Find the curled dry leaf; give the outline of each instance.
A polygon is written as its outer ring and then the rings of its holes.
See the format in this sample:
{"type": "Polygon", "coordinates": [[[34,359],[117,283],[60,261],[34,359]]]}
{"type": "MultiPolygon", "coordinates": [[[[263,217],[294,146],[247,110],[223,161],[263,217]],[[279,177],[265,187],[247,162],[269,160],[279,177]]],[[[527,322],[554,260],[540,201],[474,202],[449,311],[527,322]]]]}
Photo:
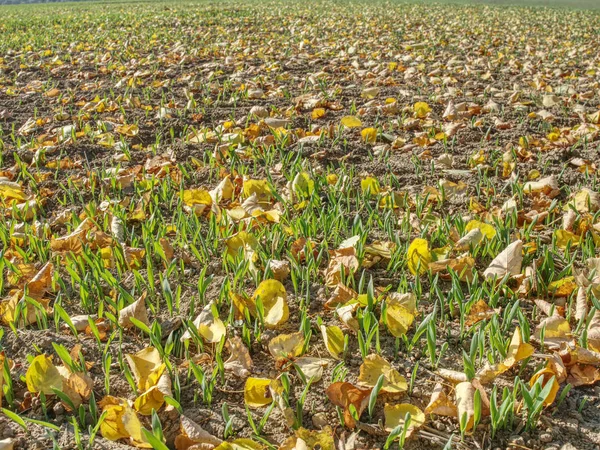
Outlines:
{"type": "Polygon", "coordinates": [[[489,319],[499,311],[489,307],[485,301],[480,299],[472,306],[465,321],[465,325],[469,327],[483,320],[489,319]]]}
{"type": "Polygon", "coordinates": [[[465,373],[457,371],[450,369],[441,368],[436,371],[436,374],[445,379],[455,384],[468,381],[468,377],[465,373]]]}
{"type": "Polygon", "coordinates": [[[134,326],[130,319],[133,318],[147,325],[151,324],[150,323],[148,318],[145,300],[147,294],[145,291],[140,297],[140,298],[128,306],[122,309],[119,313],[119,325],[126,329],[134,326]]]}
{"type": "Polygon", "coordinates": [[[268,345],[269,352],[277,362],[292,360],[302,354],[305,343],[304,333],[300,331],[292,334],[281,334],[271,339],[268,345]]]}
{"type": "Polygon", "coordinates": [[[388,329],[393,336],[398,337],[405,335],[412,324],[415,318],[417,312],[416,305],[416,296],[412,293],[390,293],[386,299],[386,307],[383,317],[388,329]]]}
{"type": "Polygon", "coordinates": [[[326,285],[332,287],[336,286],[340,283],[342,269],[347,276],[354,273],[359,267],[359,262],[356,254],[356,250],[353,246],[330,251],[330,257],[329,264],[325,272],[326,285]]]}
{"type": "Polygon", "coordinates": [[[485,278],[489,279],[496,278],[501,279],[507,275],[515,275],[520,274],[523,257],[522,253],[523,245],[522,240],[517,240],[507,247],[495,258],[484,272],[485,278]]]}
{"type": "Polygon", "coordinates": [[[301,371],[304,376],[307,380],[312,380],[313,383],[320,381],[323,375],[324,368],[329,365],[329,361],[325,359],[304,356],[294,361],[294,364],[297,370],[301,371]]]}
{"type": "Polygon", "coordinates": [[[475,410],[474,409],[474,397],[476,389],[472,383],[467,381],[468,382],[462,382],[457,385],[455,389],[456,405],[457,409],[458,419],[461,424],[465,419],[465,430],[468,431],[473,427],[475,410]]]}
{"type": "Polygon", "coordinates": [[[590,365],[586,365],[574,364],[569,370],[569,374],[567,380],[568,383],[575,387],[581,386],[592,385],[599,381],[600,381],[600,368],[590,365]]]}
{"type": "Polygon", "coordinates": [[[214,436],[205,430],[199,425],[184,415],[180,415],[180,434],[176,436],[174,443],[176,450],[186,450],[190,449],[195,450],[211,450],[223,442],[222,440],[214,436]]]}
{"type": "Polygon", "coordinates": [[[358,294],[351,288],[339,283],[335,288],[331,296],[327,301],[325,305],[325,309],[331,309],[336,307],[337,305],[346,303],[356,298],[357,298],[358,294]]]}
{"type": "Polygon", "coordinates": [[[433,414],[451,417],[457,417],[457,407],[450,399],[444,389],[443,384],[437,383],[432,393],[430,401],[425,410],[425,414],[433,414]]]}
{"type": "Polygon", "coordinates": [[[512,368],[515,364],[533,355],[535,349],[531,344],[522,342],[522,334],[520,328],[516,327],[511,340],[507,353],[506,358],[501,362],[493,365],[487,364],[477,372],[477,378],[482,384],[486,384],[494,380],[496,377],[512,368]]]}
{"type": "Polygon", "coordinates": [[[326,395],[333,404],[343,409],[344,413],[344,421],[346,426],[352,429],[356,427],[356,422],[351,412],[350,406],[354,407],[359,418],[367,405],[371,389],[361,389],[347,382],[337,382],[330,385],[326,391],[326,395]]]}
{"type": "Polygon", "coordinates": [[[558,181],[554,175],[553,175],[534,181],[530,181],[524,184],[523,189],[524,194],[538,194],[542,193],[551,198],[557,197],[560,193],[560,189],[558,183],[558,181]]]}
{"type": "Polygon", "coordinates": [[[241,378],[244,378],[250,375],[252,366],[252,360],[249,352],[240,337],[234,336],[227,341],[227,346],[230,351],[230,356],[224,364],[225,370],[230,371],[235,375],[241,378]]]}
{"type": "MultiPolygon", "coordinates": [[[[202,310],[193,322],[199,335],[208,343],[217,343],[221,341],[227,332],[225,325],[218,316],[218,312],[213,302],[209,302],[202,310]]],[[[182,341],[191,339],[191,334],[188,329],[181,337],[182,341]]]]}
{"type": "Polygon", "coordinates": [[[281,282],[286,280],[290,272],[290,266],[288,261],[282,260],[269,260],[269,267],[273,275],[273,278],[281,282]]]}
{"type": "Polygon", "coordinates": [[[13,450],[16,442],[14,439],[10,438],[6,438],[4,439],[0,439],[0,450],[13,450]]]}
{"type": "Polygon", "coordinates": [[[479,228],[475,228],[470,231],[455,244],[454,248],[459,251],[464,251],[468,250],[472,247],[476,246],[482,240],[484,236],[482,232],[481,232],[479,228]]]}
{"type": "Polygon", "coordinates": [[[142,425],[135,411],[131,407],[126,399],[122,399],[110,396],[105,396],[98,404],[106,415],[104,420],[100,425],[100,432],[104,438],[113,441],[121,439],[128,439],[131,444],[140,448],[152,448],[151,444],[148,443],[142,433],[142,425]]]}
{"type": "Polygon", "coordinates": [[[287,299],[287,293],[285,287],[276,279],[265,280],[259,284],[252,297],[252,306],[249,311],[256,316],[256,303],[259,298],[264,308],[264,317],[265,325],[269,328],[275,328],[287,322],[289,315],[289,309],[287,299]]]}

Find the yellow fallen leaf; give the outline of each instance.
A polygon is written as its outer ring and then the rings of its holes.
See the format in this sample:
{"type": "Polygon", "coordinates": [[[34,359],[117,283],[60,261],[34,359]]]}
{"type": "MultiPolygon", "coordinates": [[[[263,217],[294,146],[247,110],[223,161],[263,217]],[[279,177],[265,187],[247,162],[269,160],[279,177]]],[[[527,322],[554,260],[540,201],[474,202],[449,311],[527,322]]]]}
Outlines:
{"type": "Polygon", "coordinates": [[[387,404],[384,406],[385,428],[388,432],[400,425],[404,425],[407,415],[410,415],[410,420],[406,437],[410,436],[414,430],[422,426],[426,422],[425,413],[414,405],[405,403],[403,404],[391,405],[387,404]]]}
{"type": "Polygon", "coordinates": [[[284,361],[291,360],[301,355],[305,344],[305,340],[303,332],[300,331],[292,334],[281,334],[275,337],[269,342],[268,347],[270,353],[276,361],[284,361]]]}
{"type": "Polygon", "coordinates": [[[209,192],[203,189],[192,189],[188,190],[183,190],[183,201],[188,210],[192,212],[197,215],[202,215],[206,210],[210,208],[212,204],[212,200],[211,196],[209,192]]]}
{"type": "Polygon", "coordinates": [[[335,450],[333,430],[329,426],[325,426],[322,430],[308,430],[302,427],[301,427],[295,431],[295,435],[288,438],[277,450],[311,450],[315,449],[326,450],[335,450]]]}
{"type": "Polygon", "coordinates": [[[574,247],[580,245],[581,241],[582,241],[582,237],[577,235],[570,231],[559,229],[554,232],[554,236],[556,243],[557,247],[564,250],[569,246],[574,247]]]}
{"type": "MultiPolygon", "coordinates": [[[[218,343],[225,336],[227,331],[225,325],[219,317],[217,309],[213,302],[209,302],[202,310],[193,322],[199,335],[208,343],[218,343]]],[[[181,337],[181,341],[189,340],[192,336],[188,329],[181,337]]]]}
{"type": "Polygon", "coordinates": [[[358,379],[358,385],[374,388],[380,376],[383,375],[384,379],[382,387],[382,391],[395,394],[401,393],[407,391],[407,384],[406,379],[383,358],[377,354],[367,355],[360,367],[360,371],[358,379]]]}
{"type": "Polygon", "coordinates": [[[396,337],[400,337],[406,334],[408,330],[414,321],[415,314],[401,304],[393,303],[387,305],[384,316],[387,327],[391,334],[396,337]]]}
{"type": "Polygon", "coordinates": [[[300,197],[306,198],[311,196],[314,191],[314,181],[311,177],[309,173],[305,172],[299,172],[295,177],[292,183],[292,189],[295,194],[300,197]]]}
{"type": "Polygon", "coordinates": [[[25,377],[28,390],[34,393],[43,393],[46,395],[54,395],[53,388],[60,390],[62,390],[63,379],[60,373],[52,362],[51,358],[45,355],[39,355],[34,358],[27,370],[25,377]]]}
{"type": "Polygon", "coordinates": [[[425,102],[416,102],[413,107],[415,114],[416,117],[421,119],[426,117],[431,110],[430,106],[425,102]]]}
{"type": "Polygon", "coordinates": [[[364,142],[371,144],[375,143],[377,139],[377,130],[376,128],[368,127],[370,128],[366,128],[361,131],[361,135],[364,142]]]}
{"type": "Polygon", "coordinates": [[[559,389],[559,384],[556,378],[556,375],[552,369],[548,367],[541,369],[532,376],[530,380],[530,387],[533,387],[538,380],[541,379],[542,389],[548,384],[546,383],[552,382],[552,386],[550,391],[543,403],[545,407],[552,404],[555,399],[559,389]]]}
{"type": "Polygon", "coordinates": [[[131,371],[135,378],[138,386],[138,389],[143,391],[148,389],[148,380],[152,380],[152,376],[157,379],[156,375],[162,365],[160,354],[156,348],[152,347],[148,347],[134,354],[126,354],[125,356],[130,367],[131,371]]]}
{"type": "Polygon", "coordinates": [[[577,288],[577,284],[575,281],[575,277],[569,276],[553,282],[548,285],[548,291],[557,297],[567,297],[577,288]]]}
{"type": "Polygon", "coordinates": [[[262,450],[266,447],[255,442],[250,439],[243,438],[239,438],[232,441],[222,443],[212,450],[262,450]]]}
{"type": "Polygon", "coordinates": [[[272,379],[249,377],[246,381],[244,389],[244,401],[247,406],[251,408],[259,408],[267,405],[272,402],[272,398],[269,389],[272,379]]]}
{"type": "Polygon", "coordinates": [[[287,293],[282,283],[274,279],[271,279],[262,281],[255,291],[251,299],[252,302],[255,306],[259,298],[262,303],[264,312],[264,317],[265,325],[269,328],[274,328],[281,325],[287,321],[289,317],[289,309],[287,301],[287,293]]]}
{"type": "Polygon", "coordinates": [[[311,117],[313,120],[317,120],[325,116],[326,112],[327,111],[323,108],[316,108],[312,111],[311,116],[311,117]]]}
{"type": "Polygon", "coordinates": [[[138,126],[134,124],[129,124],[131,125],[121,125],[116,128],[116,131],[120,134],[122,134],[129,137],[133,137],[137,135],[139,132],[139,128],[138,126]]]}
{"type": "Polygon", "coordinates": [[[483,385],[493,381],[496,377],[512,368],[515,364],[533,355],[535,349],[531,344],[523,342],[520,327],[516,327],[510,342],[506,357],[502,362],[493,365],[487,364],[477,372],[477,377],[483,385]]]}
{"type": "Polygon", "coordinates": [[[372,177],[367,177],[362,180],[361,181],[361,186],[362,192],[365,194],[376,195],[381,191],[379,183],[377,179],[372,177]]]}
{"type": "Polygon", "coordinates": [[[407,264],[410,271],[413,275],[421,275],[427,272],[429,263],[432,261],[432,256],[430,251],[428,242],[424,239],[416,237],[410,245],[407,251],[407,264]]]}
{"type": "Polygon", "coordinates": [[[544,340],[549,342],[551,341],[560,342],[558,341],[568,340],[571,334],[571,329],[568,321],[564,318],[558,315],[554,315],[544,319],[537,325],[534,336],[539,340],[541,337],[541,331],[544,330],[544,340]]]}
{"type": "Polygon", "coordinates": [[[272,194],[269,185],[268,181],[265,179],[261,180],[245,179],[243,183],[243,192],[245,199],[255,194],[259,202],[269,202],[272,198],[272,194]]]}
{"type": "Polygon", "coordinates": [[[357,117],[353,116],[346,116],[342,118],[340,123],[345,127],[350,128],[354,128],[362,126],[362,122],[357,117]]]}
{"type": "Polygon", "coordinates": [[[20,184],[6,180],[0,180],[0,200],[15,200],[19,203],[28,199],[25,193],[24,193],[20,184]]]}
{"type": "Polygon", "coordinates": [[[344,350],[344,335],[341,329],[335,325],[329,326],[321,325],[320,328],[324,341],[326,347],[331,356],[336,359],[340,359],[340,355],[344,350]]]}
{"type": "Polygon", "coordinates": [[[113,441],[121,439],[129,439],[134,446],[142,448],[152,448],[151,444],[148,443],[143,435],[141,423],[136,413],[129,405],[127,400],[117,398],[110,396],[106,396],[99,402],[99,406],[107,413],[103,422],[101,422],[100,431],[104,438],[113,441]]]}
{"type": "Polygon", "coordinates": [[[479,229],[482,234],[488,239],[493,239],[497,233],[495,228],[491,225],[487,223],[476,220],[470,220],[465,227],[465,232],[469,232],[476,228],[479,229]]]}

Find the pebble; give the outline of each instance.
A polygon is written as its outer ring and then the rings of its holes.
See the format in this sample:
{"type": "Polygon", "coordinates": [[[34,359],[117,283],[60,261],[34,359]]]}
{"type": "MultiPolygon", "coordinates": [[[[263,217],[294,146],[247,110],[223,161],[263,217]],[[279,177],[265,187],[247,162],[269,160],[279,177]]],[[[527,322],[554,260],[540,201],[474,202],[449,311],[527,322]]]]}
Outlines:
{"type": "Polygon", "coordinates": [[[435,428],[439,431],[444,431],[446,427],[445,426],[442,422],[438,421],[436,421],[435,424],[435,428]]]}
{"type": "Polygon", "coordinates": [[[522,436],[514,435],[509,438],[509,443],[510,443],[517,446],[523,446],[525,445],[525,441],[523,437],[522,436]]]}
{"type": "Polygon", "coordinates": [[[560,450],[577,450],[577,448],[571,444],[569,443],[567,443],[563,445],[560,450]]]}
{"type": "Polygon", "coordinates": [[[14,430],[10,427],[6,427],[3,432],[3,437],[6,438],[12,438],[16,435],[15,434],[14,430]]]}
{"type": "Polygon", "coordinates": [[[321,412],[313,415],[312,418],[313,425],[317,428],[322,429],[327,426],[329,422],[325,413],[321,412]]]}
{"type": "Polygon", "coordinates": [[[548,433],[542,433],[539,438],[539,440],[543,443],[549,443],[553,441],[553,437],[552,434],[548,433]]]}
{"type": "Polygon", "coordinates": [[[53,413],[54,411],[55,416],[59,416],[64,414],[65,411],[63,405],[60,403],[56,403],[53,408],[53,413]]]}

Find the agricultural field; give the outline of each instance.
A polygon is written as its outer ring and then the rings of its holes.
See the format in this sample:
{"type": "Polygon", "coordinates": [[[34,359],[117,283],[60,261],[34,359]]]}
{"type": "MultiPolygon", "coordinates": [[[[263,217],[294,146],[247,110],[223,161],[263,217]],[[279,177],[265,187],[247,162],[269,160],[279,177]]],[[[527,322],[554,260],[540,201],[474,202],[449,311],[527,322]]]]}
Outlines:
{"type": "Polygon", "coordinates": [[[598,46],[600,15],[587,10],[418,3],[316,0],[199,2],[114,2],[0,7],[0,449],[108,449],[146,448],[183,450],[560,449],[600,449],[600,74],[598,46]]]}

